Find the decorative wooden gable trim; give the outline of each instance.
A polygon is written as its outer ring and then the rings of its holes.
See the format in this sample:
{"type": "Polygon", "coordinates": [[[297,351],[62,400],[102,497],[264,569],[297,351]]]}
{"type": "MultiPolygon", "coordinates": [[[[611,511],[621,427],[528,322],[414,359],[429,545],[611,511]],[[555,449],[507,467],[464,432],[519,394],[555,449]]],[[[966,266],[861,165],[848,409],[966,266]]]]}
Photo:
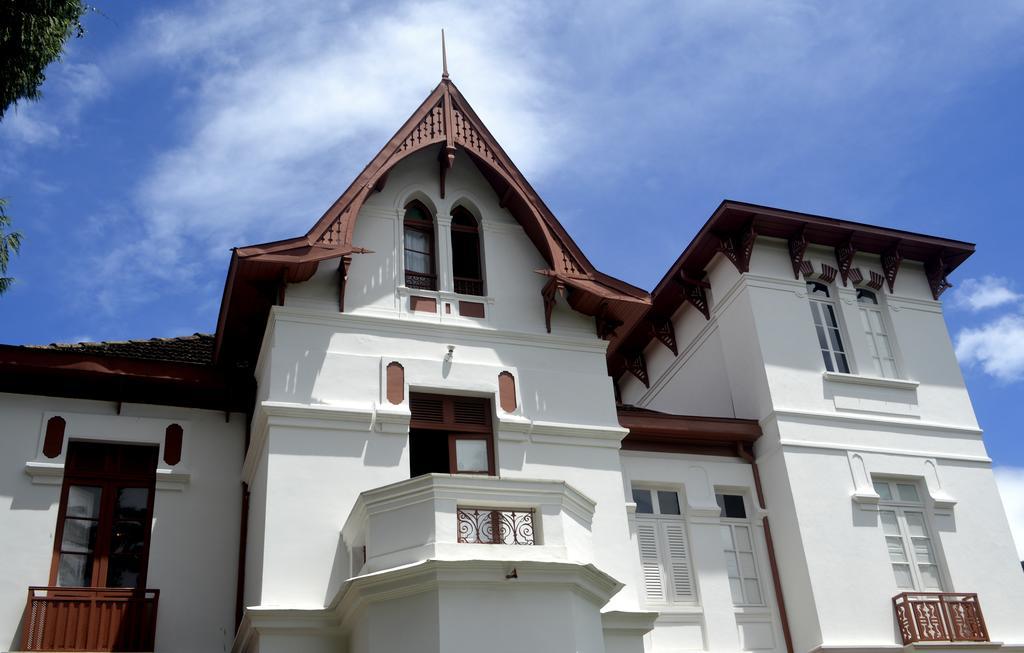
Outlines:
{"type": "Polygon", "coordinates": [[[804,257],[807,248],[809,244],[805,236],[806,227],[804,224],[795,236],[788,239],[788,247],[793,268],[795,279],[799,280],[801,272],[803,269],[804,257]]]}
{"type": "Polygon", "coordinates": [[[678,350],[675,335],[674,325],[670,319],[651,316],[648,320],[653,338],[667,347],[674,355],[678,355],[678,350]]]}
{"type": "Polygon", "coordinates": [[[707,321],[710,317],[709,304],[707,298],[707,290],[711,287],[707,281],[695,279],[687,275],[682,271],[676,280],[681,290],[683,300],[698,309],[707,321]]]}
{"type": "Polygon", "coordinates": [[[894,291],[894,283],[903,257],[900,248],[899,242],[881,254],[880,258],[885,280],[887,282],[890,294],[894,291]]]}
{"type": "Polygon", "coordinates": [[[625,364],[626,370],[632,374],[646,386],[644,387],[650,387],[648,374],[645,357],[641,350],[631,354],[624,354],[625,364]]]}
{"type": "Polygon", "coordinates": [[[948,270],[946,265],[941,256],[938,256],[925,264],[925,270],[929,285],[933,298],[937,301],[942,294],[953,285],[947,279],[948,270]]]}
{"type": "Polygon", "coordinates": [[[853,263],[853,260],[857,250],[853,244],[852,235],[835,248],[835,252],[838,269],[843,285],[847,287],[853,263]]]}

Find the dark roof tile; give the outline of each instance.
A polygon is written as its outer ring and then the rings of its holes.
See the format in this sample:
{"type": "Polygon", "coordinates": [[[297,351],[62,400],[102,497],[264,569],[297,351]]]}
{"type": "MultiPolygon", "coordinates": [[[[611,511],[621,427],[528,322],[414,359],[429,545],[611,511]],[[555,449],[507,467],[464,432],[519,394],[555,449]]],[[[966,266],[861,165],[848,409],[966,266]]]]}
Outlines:
{"type": "Polygon", "coordinates": [[[54,343],[49,345],[29,346],[29,348],[40,349],[145,360],[162,361],[208,365],[213,363],[214,338],[212,334],[197,333],[190,336],[141,340],[70,343],[68,344],[54,343]]]}

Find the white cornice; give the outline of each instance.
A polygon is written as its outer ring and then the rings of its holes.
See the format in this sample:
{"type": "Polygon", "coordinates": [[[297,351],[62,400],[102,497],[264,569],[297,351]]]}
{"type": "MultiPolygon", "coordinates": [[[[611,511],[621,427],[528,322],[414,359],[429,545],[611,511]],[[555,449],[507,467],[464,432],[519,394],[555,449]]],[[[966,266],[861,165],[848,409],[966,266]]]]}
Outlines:
{"type": "Polygon", "coordinates": [[[453,339],[464,341],[474,341],[487,345],[501,344],[574,351],[604,355],[608,345],[607,341],[599,339],[595,336],[571,336],[501,330],[455,324],[441,324],[350,313],[337,313],[305,308],[274,306],[272,310],[273,321],[328,327],[338,332],[368,333],[405,338],[425,338],[437,341],[449,341],[453,339]]]}
{"type": "Polygon", "coordinates": [[[788,418],[805,422],[813,420],[834,421],[838,422],[864,424],[882,428],[889,428],[925,434],[929,431],[937,431],[970,436],[974,439],[980,438],[983,432],[980,428],[911,419],[864,415],[851,415],[822,411],[788,408],[777,408],[758,421],[762,426],[775,420],[788,418]]]}
{"type": "Polygon", "coordinates": [[[920,384],[916,381],[864,375],[840,373],[825,371],[822,376],[827,381],[850,384],[906,390],[915,390],[920,384]]]}

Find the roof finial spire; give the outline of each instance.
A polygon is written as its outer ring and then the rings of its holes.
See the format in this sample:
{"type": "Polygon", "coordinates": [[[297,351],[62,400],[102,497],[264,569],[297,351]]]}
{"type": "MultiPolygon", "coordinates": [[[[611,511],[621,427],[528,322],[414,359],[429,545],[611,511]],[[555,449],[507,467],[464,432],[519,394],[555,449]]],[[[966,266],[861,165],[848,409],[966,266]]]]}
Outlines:
{"type": "Polygon", "coordinates": [[[442,54],[443,70],[442,79],[448,79],[449,77],[447,62],[445,39],[444,29],[442,28],[441,32],[442,42],[442,54]]]}

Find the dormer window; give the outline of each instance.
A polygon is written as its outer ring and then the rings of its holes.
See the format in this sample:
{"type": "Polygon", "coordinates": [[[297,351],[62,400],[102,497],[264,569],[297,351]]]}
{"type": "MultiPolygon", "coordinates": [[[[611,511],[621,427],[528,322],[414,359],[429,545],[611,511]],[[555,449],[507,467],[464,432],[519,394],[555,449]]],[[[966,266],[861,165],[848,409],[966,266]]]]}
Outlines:
{"type": "Polygon", "coordinates": [[[405,285],[410,288],[433,290],[437,290],[437,279],[435,257],[434,221],[428,209],[420,201],[412,201],[406,206],[404,220],[404,249],[405,285]]]}
{"type": "Polygon", "coordinates": [[[451,213],[452,266],[455,292],[461,294],[482,296],[484,292],[483,273],[481,259],[479,225],[470,211],[461,206],[456,206],[451,213]]]}

